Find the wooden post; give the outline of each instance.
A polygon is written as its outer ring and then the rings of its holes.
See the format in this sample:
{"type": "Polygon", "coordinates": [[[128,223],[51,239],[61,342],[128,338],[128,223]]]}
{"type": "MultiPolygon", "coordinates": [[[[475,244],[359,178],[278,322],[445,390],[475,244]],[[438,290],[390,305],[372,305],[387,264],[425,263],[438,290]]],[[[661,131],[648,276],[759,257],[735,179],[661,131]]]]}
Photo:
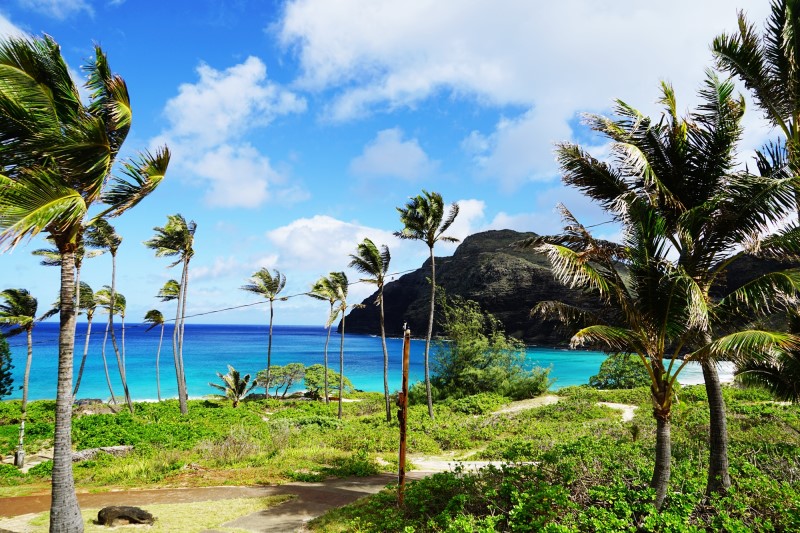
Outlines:
{"type": "Polygon", "coordinates": [[[400,430],[400,439],[398,469],[398,505],[402,507],[404,499],[405,479],[406,455],[407,418],[408,394],[408,381],[410,342],[411,335],[410,330],[404,328],[404,337],[402,367],[402,381],[401,390],[398,394],[397,403],[398,408],[397,413],[400,430]]]}

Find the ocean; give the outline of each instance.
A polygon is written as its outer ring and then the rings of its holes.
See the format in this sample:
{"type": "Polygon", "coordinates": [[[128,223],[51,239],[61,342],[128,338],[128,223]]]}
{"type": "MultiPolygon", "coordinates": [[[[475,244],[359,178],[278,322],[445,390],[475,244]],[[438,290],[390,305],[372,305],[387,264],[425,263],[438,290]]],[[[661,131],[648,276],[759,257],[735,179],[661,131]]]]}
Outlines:
{"type": "MultiPolygon", "coordinates": [[[[227,373],[227,364],[232,366],[243,374],[254,374],[266,367],[268,329],[267,325],[223,325],[185,324],[184,361],[189,397],[200,397],[217,392],[208,382],[221,383],[216,373],[227,373]]],[[[134,401],[157,399],[155,363],[160,331],[158,327],[146,332],[146,324],[126,324],[125,332],[126,364],[129,390],[134,401]]],[[[550,376],[556,380],[553,389],[587,383],[590,376],[597,374],[605,355],[599,352],[533,347],[527,348],[527,364],[552,368],[550,376]]],[[[345,334],[344,373],[358,390],[383,391],[383,360],[380,336],[345,334]]],[[[273,326],[272,365],[300,362],[307,366],[323,362],[326,331],[322,326],[273,326]]],[[[33,354],[28,399],[54,399],[56,392],[58,323],[43,322],[36,325],[33,332],[33,354]]],[[[96,321],[92,327],[87,360],[78,398],[110,398],[101,357],[105,323],[96,321]]],[[[161,398],[177,397],[171,338],[172,328],[167,325],[160,360],[161,398]]],[[[11,347],[15,392],[9,398],[20,398],[27,349],[24,334],[7,339],[11,347]]],[[[401,376],[402,338],[389,338],[387,342],[389,353],[389,383],[391,392],[400,389],[401,376]]],[[[424,378],[424,340],[414,339],[411,344],[409,380],[411,384],[424,378]]],[[[110,337],[105,352],[115,396],[122,396],[122,389],[110,337]]],[[[329,368],[339,371],[339,335],[333,330],[328,350],[329,368]]],[[[678,379],[683,384],[702,383],[702,375],[698,365],[690,363],[678,379]]],[[[78,322],[75,345],[75,376],[83,353],[86,324],[78,322]]],[[[731,378],[732,368],[724,363],[719,372],[723,380],[731,378]]],[[[121,332],[117,329],[117,341],[121,343],[121,332]]]]}

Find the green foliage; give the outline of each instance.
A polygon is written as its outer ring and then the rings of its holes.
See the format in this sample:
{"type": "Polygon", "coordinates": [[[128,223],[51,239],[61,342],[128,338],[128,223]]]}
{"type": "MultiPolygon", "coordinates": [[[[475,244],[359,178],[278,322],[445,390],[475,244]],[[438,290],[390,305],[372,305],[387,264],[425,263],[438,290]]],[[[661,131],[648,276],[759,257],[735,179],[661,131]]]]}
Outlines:
{"type": "Polygon", "coordinates": [[[305,376],[306,368],[302,363],[294,362],[284,366],[274,365],[270,367],[270,374],[269,379],[270,383],[266,383],[266,369],[258,372],[256,380],[259,386],[276,389],[274,395],[277,397],[281,388],[283,388],[282,398],[285,397],[289,389],[294,385],[302,380],[305,376]]]}
{"type": "MultiPolygon", "coordinates": [[[[307,395],[312,398],[321,398],[324,394],[324,382],[325,370],[323,365],[319,364],[309,366],[305,370],[304,383],[307,391],[307,395]]],[[[328,388],[331,393],[338,394],[340,377],[339,373],[329,368],[327,373],[328,375],[328,388]]],[[[351,381],[345,376],[343,381],[345,394],[352,392],[354,388],[351,381]]]]}
{"type": "Polygon", "coordinates": [[[450,399],[444,403],[453,412],[476,415],[489,413],[508,403],[508,400],[504,397],[494,393],[482,393],[457,399],[450,399]]]}
{"type": "Polygon", "coordinates": [[[0,332],[0,399],[11,394],[13,391],[13,380],[11,372],[13,366],[11,363],[11,355],[9,346],[4,336],[0,332]]]}
{"type": "Polygon", "coordinates": [[[477,302],[456,296],[448,298],[440,292],[439,303],[442,316],[441,322],[444,334],[449,341],[439,343],[434,356],[432,385],[440,398],[457,398],[485,392],[494,392],[520,399],[540,394],[549,387],[548,371],[537,369],[531,373],[523,370],[526,353],[524,343],[507,335],[502,330],[502,324],[492,315],[481,310],[477,302]]]}
{"type": "Polygon", "coordinates": [[[19,484],[21,479],[24,475],[14,466],[10,464],[0,463],[0,486],[11,486],[19,484]]]}
{"type": "Polygon", "coordinates": [[[247,374],[241,377],[239,372],[230,365],[228,365],[228,373],[224,375],[218,372],[217,375],[222,381],[222,385],[211,383],[208,384],[224,393],[216,397],[231,400],[233,407],[237,407],[240,401],[246,397],[255,387],[257,383],[256,381],[250,382],[251,376],[247,374]]]}
{"type": "Polygon", "coordinates": [[[629,353],[616,353],[609,356],[601,365],[598,374],[590,377],[589,382],[589,386],[599,389],[629,389],[650,385],[650,377],[643,363],[638,355],[629,353]]]}
{"type": "Polygon", "coordinates": [[[33,477],[45,478],[49,478],[52,476],[53,466],[53,460],[47,460],[34,466],[30,468],[28,472],[28,476],[33,477]]]}

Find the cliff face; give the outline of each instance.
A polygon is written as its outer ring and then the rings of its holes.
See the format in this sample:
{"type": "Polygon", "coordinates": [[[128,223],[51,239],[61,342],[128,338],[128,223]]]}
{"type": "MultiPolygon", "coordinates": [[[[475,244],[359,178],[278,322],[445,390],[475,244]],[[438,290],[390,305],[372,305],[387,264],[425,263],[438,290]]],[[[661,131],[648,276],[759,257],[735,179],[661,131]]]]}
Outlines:
{"type": "MultiPolygon", "coordinates": [[[[566,288],[553,279],[549,262],[544,256],[531,250],[512,247],[513,243],[537,235],[507,230],[481,232],[465,238],[452,257],[436,258],[437,285],[443,287],[449,295],[458,295],[478,302],[483,309],[495,315],[505,326],[506,332],[531,344],[558,345],[565,344],[571,336],[558,323],[530,317],[530,311],[539,301],[558,300],[581,306],[597,306],[596,301],[579,291],[566,288]]],[[[430,275],[429,259],[417,270],[386,284],[384,289],[386,333],[390,336],[400,336],[405,322],[416,337],[424,336],[427,330],[430,288],[427,279],[430,275]]],[[[380,334],[378,307],[374,305],[375,293],[362,302],[366,307],[352,310],[347,318],[347,331],[359,333],[380,334]]],[[[440,329],[435,322],[434,335],[440,329]]]]}

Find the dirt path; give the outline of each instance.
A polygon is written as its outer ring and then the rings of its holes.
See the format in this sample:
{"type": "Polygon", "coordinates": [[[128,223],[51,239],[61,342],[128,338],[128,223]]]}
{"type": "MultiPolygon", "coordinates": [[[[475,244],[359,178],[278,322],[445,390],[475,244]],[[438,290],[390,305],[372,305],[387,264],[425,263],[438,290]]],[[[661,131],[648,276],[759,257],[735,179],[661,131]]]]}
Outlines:
{"type": "Polygon", "coordinates": [[[602,405],[610,408],[622,411],[622,418],[623,422],[627,422],[633,420],[635,411],[638,407],[638,406],[626,404],[607,402],[598,402],[598,405],[602,405]]]}

